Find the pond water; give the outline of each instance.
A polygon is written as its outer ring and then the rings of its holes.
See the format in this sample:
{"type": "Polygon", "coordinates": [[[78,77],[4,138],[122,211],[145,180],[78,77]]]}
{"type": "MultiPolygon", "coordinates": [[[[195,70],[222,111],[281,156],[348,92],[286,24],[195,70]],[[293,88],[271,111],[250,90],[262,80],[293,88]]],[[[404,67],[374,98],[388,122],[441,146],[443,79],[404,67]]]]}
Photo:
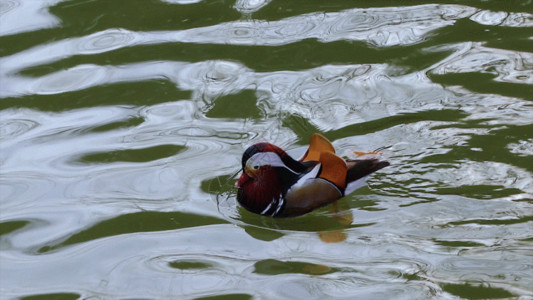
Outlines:
{"type": "Polygon", "coordinates": [[[428,299],[533,298],[533,14],[531,1],[318,1],[245,0],[227,1],[191,0],[122,0],[66,1],[0,0],[0,298],[7,299],[428,299]],[[328,206],[298,218],[274,219],[251,214],[236,205],[234,185],[243,151],[255,142],[268,141],[284,148],[295,156],[304,152],[310,136],[316,132],[329,138],[342,156],[353,157],[355,151],[379,149],[391,165],[372,176],[365,187],[339,201],[339,213],[328,206]]]}

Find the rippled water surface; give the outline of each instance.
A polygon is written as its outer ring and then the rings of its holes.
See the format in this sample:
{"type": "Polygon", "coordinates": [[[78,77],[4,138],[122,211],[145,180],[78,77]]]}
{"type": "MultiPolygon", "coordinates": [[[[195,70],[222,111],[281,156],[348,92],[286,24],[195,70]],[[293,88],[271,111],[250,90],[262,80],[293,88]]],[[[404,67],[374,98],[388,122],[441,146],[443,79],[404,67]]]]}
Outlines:
{"type": "Polygon", "coordinates": [[[424,299],[533,298],[533,6],[531,0],[513,1],[408,2],[388,1],[174,0],[132,1],[0,0],[0,298],[47,299],[188,299],[225,296],[229,299],[424,299]],[[273,219],[254,215],[236,206],[234,183],[243,150],[257,141],[273,142],[296,156],[304,151],[309,138],[316,131],[328,137],[343,156],[354,157],[354,151],[379,149],[392,164],[370,178],[367,186],[340,201],[338,214],[329,206],[295,219],[273,219]]]}

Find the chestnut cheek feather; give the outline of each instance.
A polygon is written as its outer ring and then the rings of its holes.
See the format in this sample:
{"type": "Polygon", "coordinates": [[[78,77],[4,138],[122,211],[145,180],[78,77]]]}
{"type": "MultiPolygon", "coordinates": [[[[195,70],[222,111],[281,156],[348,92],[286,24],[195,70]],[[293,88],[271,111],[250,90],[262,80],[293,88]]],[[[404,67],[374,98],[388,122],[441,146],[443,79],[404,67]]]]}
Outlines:
{"type": "Polygon", "coordinates": [[[278,181],[277,175],[273,168],[264,167],[259,177],[254,179],[249,176],[245,173],[242,174],[237,183],[239,189],[238,200],[240,204],[252,212],[261,213],[274,199],[278,199],[281,195],[281,187],[278,181]]]}

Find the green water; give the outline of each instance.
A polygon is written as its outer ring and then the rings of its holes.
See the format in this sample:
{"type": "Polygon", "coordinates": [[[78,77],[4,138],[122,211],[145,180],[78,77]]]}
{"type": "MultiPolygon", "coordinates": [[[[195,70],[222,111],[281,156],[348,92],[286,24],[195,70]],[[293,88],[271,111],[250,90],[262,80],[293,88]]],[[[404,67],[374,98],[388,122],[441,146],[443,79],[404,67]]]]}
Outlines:
{"type": "Polygon", "coordinates": [[[0,0],[0,299],[462,299],[511,298],[530,299],[533,295],[533,8],[532,1],[300,1],[240,0],[66,1],[0,0]],[[295,219],[273,219],[254,215],[236,206],[234,185],[243,151],[251,144],[265,140],[287,149],[294,157],[304,152],[310,136],[316,132],[328,137],[342,156],[354,157],[353,151],[380,149],[391,165],[375,174],[364,187],[340,201],[338,214],[329,206],[295,219]]]}

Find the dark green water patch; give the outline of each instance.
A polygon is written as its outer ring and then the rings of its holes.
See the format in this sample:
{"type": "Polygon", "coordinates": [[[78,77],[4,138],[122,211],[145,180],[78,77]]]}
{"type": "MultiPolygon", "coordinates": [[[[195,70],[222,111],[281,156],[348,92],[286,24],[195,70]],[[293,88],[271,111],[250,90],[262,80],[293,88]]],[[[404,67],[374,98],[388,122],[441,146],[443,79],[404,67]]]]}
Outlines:
{"type": "Polygon", "coordinates": [[[212,267],[210,264],[204,262],[198,261],[178,261],[180,260],[176,261],[169,262],[169,266],[173,268],[182,270],[201,269],[206,269],[212,267]]]}
{"type": "Polygon", "coordinates": [[[304,145],[308,145],[311,137],[315,133],[319,133],[323,135],[324,133],[309,122],[309,120],[305,118],[300,115],[294,114],[287,114],[282,121],[283,127],[291,129],[297,136],[298,140],[296,144],[304,145]]]}
{"type": "Polygon", "coordinates": [[[62,27],[67,28],[71,35],[82,35],[111,28],[123,28],[136,31],[159,30],[172,30],[206,26],[238,19],[241,15],[231,7],[235,4],[227,1],[201,1],[185,5],[173,5],[163,1],[151,0],[147,1],[133,0],[116,0],[112,1],[102,0],[91,1],[61,2],[50,8],[50,12],[62,19],[62,27]],[[101,14],[103,10],[107,14],[101,14]]]}
{"type": "Polygon", "coordinates": [[[229,192],[235,189],[235,184],[236,180],[233,176],[229,175],[224,175],[213,178],[202,181],[201,186],[201,190],[206,193],[213,194],[220,194],[224,193],[229,192]]]}
{"type": "MultiPolygon", "coordinates": [[[[399,74],[392,74],[395,75],[402,75],[408,73],[419,71],[426,69],[443,60],[447,57],[453,53],[453,51],[445,49],[443,50],[438,50],[432,49],[430,52],[425,49],[420,49],[419,45],[415,46],[409,47],[410,51],[402,56],[399,56],[389,61],[391,65],[402,67],[403,71],[399,74]]],[[[391,50],[396,50],[399,52],[397,49],[405,50],[405,47],[395,46],[397,47],[391,47],[391,50]]],[[[432,42],[431,44],[437,44],[432,42]]]]}
{"type": "Polygon", "coordinates": [[[258,215],[250,212],[239,206],[240,220],[247,224],[261,228],[279,230],[289,230],[311,232],[326,231],[342,229],[346,228],[347,226],[341,224],[338,219],[333,216],[333,214],[324,214],[332,209],[331,204],[325,207],[304,215],[292,218],[275,218],[258,215]]]}
{"type": "Polygon", "coordinates": [[[464,284],[441,284],[442,289],[447,292],[456,296],[467,299],[497,299],[515,297],[517,296],[502,288],[497,288],[489,286],[481,286],[483,285],[476,286],[466,283],[464,284]]]}
{"type": "Polygon", "coordinates": [[[533,221],[533,216],[524,216],[524,217],[509,219],[475,219],[460,221],[450,222],[446,224],[449,225],[466,225],[470,224],[489,225],[508,225],[526,223],[532,221],[533,221]]]}
{"type": "Polygon", "coordinates": [[[363,135],[385,130],[398,125],[412,124],[423,121],[439,121],[456,122],[468,116],[468,114],[461,110],[445,109],[440,110],[430,110],[411,113],[405,113],[397,115],[366,122],[350,125],[337,130],[328,131],[324,135],[331,141],[349,136],[359,135],[363,135]]]}
{"type": "MultiPolygon", "coordinates": [[[[383,208],[374,207],[377,206],[377,202],[372,200],[353,200],[355,201],[350,201],[350,206],[353,208],[357,208],[362,210],[371,211],[379,211],[386,210],[383,208]]],[[[344,200],[339,200],[342,201],[344,200]]]]}
{"type": "Polygon", "coordinates": [[[248,294],[226,294],[222,295],[210,296],[205,297],[195,298],[193,299],[200,300],[246,300],[253,299],[253,296],[248,294]]]}
{"type": "Polygon", "coordinates": [[[363,135],[384,130],[399,125],[416,123],[422,121],[447,121],[456,122],[468,116],[464,111],[451,109],[443,109],[441,110],[432,110],[409,113],[404,113],[375,120],[349,125],[339,129],[325,132],[320,130],[313,125],[305,118],[296,114],[287,115],[283,120],[283,126],[291,129],[298,137],[297,144],[307,145],[312,134],[319,133],[323,135],[331,141],[349,136],[359,135],[363,135]]]}
{"type": "Polygon", "coordinates": [[[239,118],[246,119],[248,118],[257,119],[261,117],[261,112],[257,106],[257,98],[254,90],[245,90],[239,93],[223,96],[215,100],[215,104],[213,106],[206,114],[207,117],[214,118],[239,118]]]}
{"type": "Polygon", "coordinates": [[[486,129],[491,129],[495,126],[488,124],[492,121],[496,120],[496,118],[479,118],[481,119],[461,120],[460,122],[452,124],[440,124],[432,127],[431,129],[436,130],[450,128],[458,128],[479,129],[477,128],[486,129]]]}
{"type": "Polygon", "coordinates": [[[186,5],[173,5],[163,1],[151,0],[147,1],[135,0],[97,0],[95,1],[73,1],[61,2],[49,8],[49,12],[60,18],[61,26],[53,28],[48,28],[0,37],[0,45],[9,45],[9,47],[0,47],[0,56],[4,56],[18,52],[31,47],[69,38],[87,35],[112,28],[122,28],[135,31],[176,30],[215,25],[221,22],[233,21],[239,19],[241,15],[232,7],[235,3],[224,1],[202,1],[186,5]]]}
{"type": "Polygon", "coordinates": [[[31,222],[25,221],[9,221],[5,222],[1,222],[0,225],[0,236],[8,234],[17,230],[24,227],[30,223],[31,222]]]}
{"type": "Polygon", "coordinates": [[[4,98],[0,103],[0,109],[23,107],[35,109],[43,111],[63,111],[81,108],[99,106],[126,105],[147,106],[156,104],[184,99],[190,99],[191,95],[191,91],[182,91],[176,88],[176,85],[166,80],[148,80],[150,81],[137,82],[119,83],[107,85],[97,86],[77,91],[68,92],[51,95],[30,95],[19,97],[4,98]]]}
{"type": "Polygon", "coordinates": [[[523,193],[520,189],[514,188],[506,188],[502,186],[488,185],[463,185],[463,186],[448,188],[437,188],[434,193],[442,195],[459,195],[471,198],[480,199],[491,199],[500,198],[523,193]]]}
{"type": "Polygon", "coordinates": [[[416,271],[413,273],[402,272],[397,270],[390,270],[392,271],[388,271],[387,273],[397,278],[402,278],[406,280],[407,281],[424,281],[427,280],[419,275],[422,272],[416,271]]]}
{"type": "Polygon", "coordinates": [[[20,298],[22,300],[69,300],[80,299],[81,295],[74,293],[52,293],[50,294],[43,294],[27,296],[20,298]]]}
{"type": "Polygon", "coordinates": [[[371,207],[364,207],[360,208],[361,210],[372,211],[376,212],[378,211],[382,211],[386,210],[385,208],[371,207]]]}
{"type": "Polygon", "coordinates": [[[419,276],[418,273],[401,273],[401,275],[400,276],[408,281],[424,281],[425,279],[419,276]]]}
{"type": "Polygon", "coordinates": [[[255,267],[254,273],[269,275],[274,275],[294,273],[298,274],[321,275],[337,272],[336,268],[331,268],[325,265],[309,263],[305,262],[289,261],[281,261],[273,259],[268,259],[266,260],[261,260],[255,263],[254,267],[255,267]]]}
{"type": "MultiPolygon", "coordinates": [[[[488,41],[484,44],[487,47],[497,48],[501,49],[505,49],[511,51],[519,51],[523,52],[530,53],[533,47],[533,43],[531,39],[530,28],[517,28],[513,32],[501,32],[497,33],[501,36],[502,34],[507,34],[514,37],[505,39],[499,38],[488,41]]],[[[506,28],[504,27],[498,27],[501,28],[506,28]]]]}
{"type": "Polygon", "coordinates": [[[265,241],[271,241],[275,240],[284,236],[284,234],[278,231],[252,226],[245,226],[244,229],[247,234],[254,238],[258,240],[265,241]]]}
{"type": "Polygon", "coordinates": [[[323,233],[332,232],[351,228],[370,227],[377,223],[353,223],[349,209],[346,209],[344,204],[339,203],[337,212],[332,204],[298,217],[282,218],[273,218],[252,213],[239,206],[240,220],[246,224],[251,225],[245,228],[246,232],[256,239],[263,240],[277,239],[282,235],[284,230],[295,231],[323,233]]]}
{"type": "Polygon", "coordinates": [[[0,57],[8,56],[22,51],[29,48],[62,39],[65,39],[71,37],[63,29],[59,28],[51,28],[49,29],[43,29],[35,31],[23,32],[17,34],[0,36],[0,57]],[[9,47],[5,47],[5,45],[9,45],[9,47]]]}
{"type": "Polygon", "coordinates": [[[93,128],[88,131],[91,132],[105,132],[114,130],[119,129],[133,127],[137,126],[143,123],[144,122],[144,118],[140,117],[131,117],[127,119],[126,120],[114,122],[99,126],[93,128]]]}
{"type": "Polygon", "coordinates": [[[89,154],[81,157],[79,161],[86,163],[106,163],[123,161],[121,162],[147,162],[173,156],[181,152],[187,148],[185,146],[177,145],[161,145],[152,147],[140,149],[135,149],[119,150],[108,152],[89,154]]]}
{"type": "Polygon", "coordinates": [[[434,239],[433,241],[437,244],[442,246],[449,247],[454,247],[452,248],[461,247],[484,247],[485,245],[480,243],[468,241],[450,241],[440,240],[434,239]]]}
{"type": "MultiPolygon", "coordinates": [[[[452,150],[445,154],[441,154],[424,157],[419,161],[423,163],[430,162],[434,163],[437,162],[448,163],[452,160],[459,161],[469,160],[473,161],[482,162],[491,161],[504,163],[517,166],[533,172],[533,163],[531,163],[531,156],[522,155],[510,152],[508,148],[511,143],[518,143],[523,140],[528,140],[531,136],[531,132],[533,132],[533,123],[526,125],[507,125],[501,129],[496,129],[487,134],[475,133],[477,134],[467,134],[470,138],[467,145],[453,145],[448,147],[452,150]]],[[[456,124],[434,127],[437,129],[441,129],[449,127],[454,128],[456,124]]],[[[503,194],[510,193],[515,193],[514,189],[502,191],[503,194]]]]}
{"type": "Polygon", "coordinates": [[[529,52],[533,43],[529,40],[530,34],[530,29],[526,27],[497,26],[480,24],[468,18],[463,18],[455,21],[453,25],[440,28],[431,33],[430,44],[439,45],[453,44],[467,42],[482,42],[485,47],[491,47],[504,49],[508,49],[514,51],[522,51],[529,52]],[[513,41],[512,45],[507,44],[511,41],[513,41]],[[502,36],[508,37],[502,40],[502,36]]]}
{"type": "Polygon", "coordinates": [[[348,227],[351,228],[359,228],[372,226],[378,224],[375,222],[370,222],[368,223],[357,223],[349,224],[348,227]]]}
{"type": "MultiPolygon", "coordinates": [[[[470,25],[468,29],[461,31],[463,33],[472,31],[476,36],[474,40],[483,43],[484,47],[508,50],[516,53],[517,51],[529,53],[533,47],[533,42],[531,39],[531,28],[527,26],[499,26],[483,25],[475,22],[475,25],[470,25]]],[[[473,22],[469,19],[465,19],[461,22],[473,22]]],[[[458,31],[456,36],[461,36],[458,31]]],[[[530,19],[532,17],[524,17],[530,19]]],[[[530,13],[533,11],[529,9],[530,13]]],[[[467,43],[469,40],[465,40],[467,43]]]]}
{"type": "Polygon", "coordinates": [[[400,207],[407,207],[422,204],[426,204],[439,201],[437,200],[439,199],[429,198],[431,199],[417,200],[406,204],[402,204],[398,206],[400,207]]]}
{"type": "Polygon", "coordinates": [[[42,247],[37,252],[44,253],[66,246],[89,241],[105,237],[138,232],[148,232],[172,230],[217,224],[227,224],[224,220],[208,216],[179,212],[165,212],[144,211],[140,212],[121,215],[98,223],[71,236],[62,242],[42,247]]]}
{"type": "Polygon", "coordinates": [[[471,91],[486,94],[496,94],[511,97],[516,97],[527,100],[533,100],[533,85],[497,81],[493,80],[498,76],[496,74],[473,72],[469,72],[467,73],[439,74],[428,74],[428,76],[433,82],[441,84],[445,86],[461,86],[471,91]]]}

